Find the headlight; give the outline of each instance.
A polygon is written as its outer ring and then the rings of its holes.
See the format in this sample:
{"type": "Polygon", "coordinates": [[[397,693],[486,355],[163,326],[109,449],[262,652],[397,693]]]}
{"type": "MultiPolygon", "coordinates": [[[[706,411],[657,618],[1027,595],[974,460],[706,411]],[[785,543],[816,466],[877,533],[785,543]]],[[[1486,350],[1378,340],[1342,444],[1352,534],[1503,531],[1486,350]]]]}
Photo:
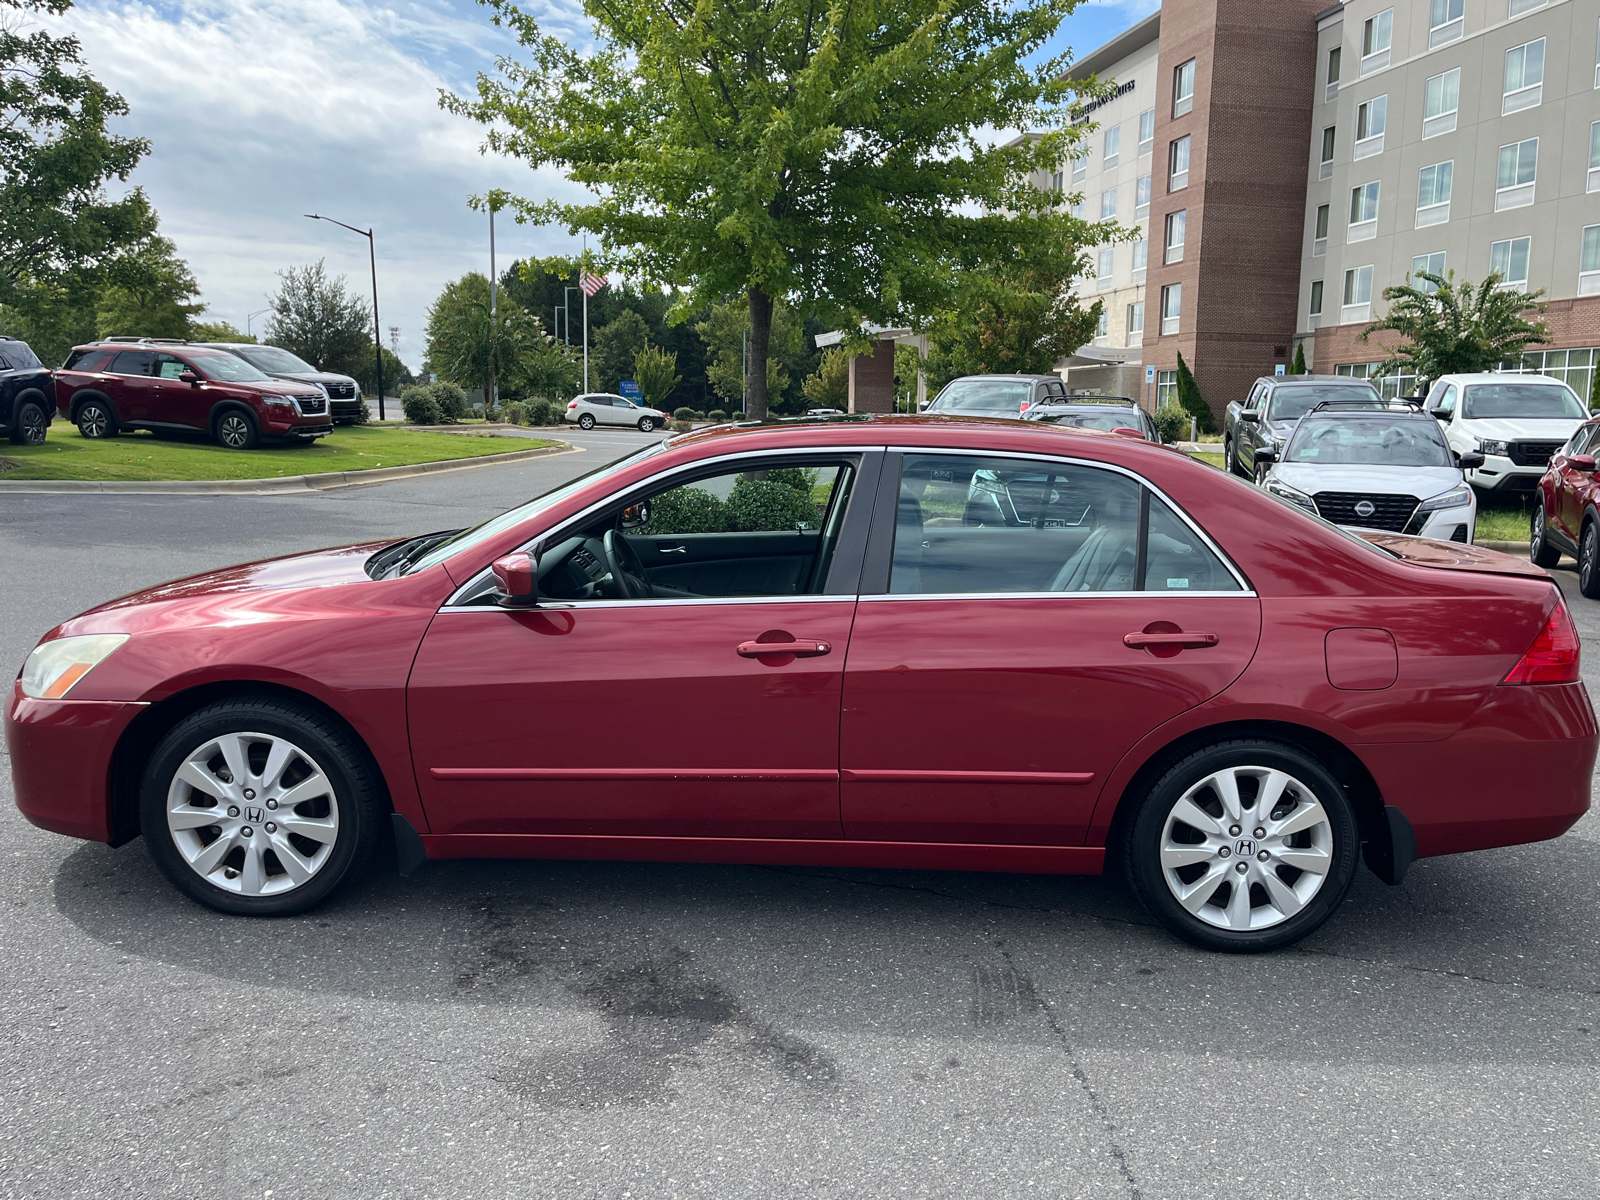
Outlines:
{"type": "Polygon", "coordinates": [[[129,639],[128,634],[107,634],[64,637],[38,645],[28,658],[21,677],[23,693],[30,698],[54,700],[63,698],[91,670],[129,639]]]}
{"type": "Polygon", "coordinates": [[[1477,439],[1477,448],[1482,454],[1504,457],[1509,457],[1509,443],[1502,440],[1491,440],[1477,439]]]}
{"type": "Polygon", "coordinates": [[[1450,491],[1422,502],[1417,509],[1417,513],[1426,513],[1466,506],[1472,502],[1470,485],[1463,485],[1450,491]]]}
{"type": "Polygon", "coordinates": [[[1277,479],[1270,479],[1267,484],[1268,492],[1315,514],[1317,510],[1310,496],[1288,485],[1277,479]]]}

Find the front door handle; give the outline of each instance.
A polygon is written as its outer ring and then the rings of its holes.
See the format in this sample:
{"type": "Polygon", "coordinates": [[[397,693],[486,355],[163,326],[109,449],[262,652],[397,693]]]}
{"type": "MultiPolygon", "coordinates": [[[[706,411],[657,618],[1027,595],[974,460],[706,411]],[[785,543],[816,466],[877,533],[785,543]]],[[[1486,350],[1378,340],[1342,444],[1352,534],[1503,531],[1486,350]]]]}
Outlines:
{"type": "Polygon", "coordinates": [[[785,655],[797,657],[814,657],[826,655],[831,652],[831,643],[825,641],[803,640],[790,640],[786,641],[745,641],[738,645],[737,652],[740,656],[751,658],[785,655]]]}
{"type": "Polygon", "coordinates": [[[667,546],[659,547],[658,553],[663,554],[687,554],[687,547],[683,545],[675,545],[673,546],[667,546]]]}
{"type": "Polygon", "coordinates": [[[1204,632],[1180,632],[1136,632],[1126,634],[1123,639],[1125,645],[1134,649],[1152,649],[1159,648],[1192,649],[1214,647],[1220,642],[1217,634],[1204,632]]]}

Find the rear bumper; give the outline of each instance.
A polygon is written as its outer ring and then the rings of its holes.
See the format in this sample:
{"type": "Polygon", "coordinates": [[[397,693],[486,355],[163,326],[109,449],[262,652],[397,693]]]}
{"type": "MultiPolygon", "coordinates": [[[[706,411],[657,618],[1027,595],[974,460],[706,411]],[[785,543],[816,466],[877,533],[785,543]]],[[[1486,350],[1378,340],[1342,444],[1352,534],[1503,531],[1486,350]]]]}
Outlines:
{"type": "Polygon", "coordinates": [[[1399,808],[1414,828],[1419,858],[1544,840],[1560,836],[1588,811],[1593,768],[1600,742],[1594,711],[1583,684],[1499,686],[1471,720],[1451,738],[1436,742],[1355,745],[1351,747],[1371,770],[1384,801],[1399,808]]]}
{"type": "Polygon", "coordinates": [[[110,781],[114,751],[125,729],[146,705],[139,703],[100,701],[40,701],[24,697],[19,685],[15,685],[4,721],[16,806],[31,823],[53,832],[106,843],[112,840],[110,781]]]}

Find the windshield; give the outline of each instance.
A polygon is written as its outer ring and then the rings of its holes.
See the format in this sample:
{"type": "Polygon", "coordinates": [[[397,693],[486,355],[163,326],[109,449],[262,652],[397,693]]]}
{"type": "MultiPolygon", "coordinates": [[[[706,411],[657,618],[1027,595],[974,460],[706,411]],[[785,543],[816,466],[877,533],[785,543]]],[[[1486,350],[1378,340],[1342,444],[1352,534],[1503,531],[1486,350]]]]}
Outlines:
{"type": "Polygon", "coordinates": [[[317,373],[317,369],[289,351],[273,346],[241,346],[233,352],[264,371],[283,373],[317,373]]]}
{"type": "Polygon", "coordinates": [[[1475,384],[1465,388],[1464,419],[1520,418],[1585,419],[1589,415],[1574,393],[1563,384],[1553,381],[1546,383],[1475,384]]]}
{"type": "Polygon", "coordinates": [[[1041,418],[1041,422],[1107,431],[1112,431],[1122,428],[1144,431],[1138,418],[1130,413],[1109,412],[1091,413],[1082,412],[1074,413],[1049,414],[1041,418]]]}
{"type": "Polygon", "coordinates": [[[457,554],[498,536],[506,530],[554,506],[585,486],[661,451],[667,443],[660,442],[595,469],[575,479],[479,525],[466,530],[439,544],[412,563],[407,573],[424,570],[457,554]]]}
{"type": "Polygon", "coordinates": [[[1384,408],[1384,402],[1376,390],[1369,384],[1353,384],[1300,385],[1278,388],[1273,397],[1268,418],[1272,421],[1298,420],[1319,403],[1330,401],[1369,403],[1372,408],[1384,408]]]}
{"type": "Polygon", "coordinates": [[[1026,405],[1033,386],[1025,381],[981,379],[970,378],[953,381],[944,388],[928,410],[934,412],[1021,412],[1026,405]]]}
{"type": "Polygon", "coordinates": [[[1428,418],[1341,415],[1337,417],[1309,417],[1299,423],[1284,456],[1285,463],[1304,463],[1316,465],[1367,465],[1425,467],[1450,467],[1454,462],[1434,419],[1428,418]]]}
{"type": "Polygon", "coordinates": [[[209,379],[224,382],[270,382],[270,377],[253,365],[226,352],[185,347],[184,355],[199,372],[209,379]]]}

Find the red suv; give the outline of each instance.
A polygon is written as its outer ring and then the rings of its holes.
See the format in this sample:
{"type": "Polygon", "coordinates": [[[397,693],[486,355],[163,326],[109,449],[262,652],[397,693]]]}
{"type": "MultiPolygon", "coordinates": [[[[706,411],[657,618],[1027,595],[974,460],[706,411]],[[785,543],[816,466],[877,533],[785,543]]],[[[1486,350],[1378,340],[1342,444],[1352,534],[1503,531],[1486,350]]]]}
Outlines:
{"type": "Polygon", "coordinates": [[[113,437],[122,430],[147,429],[157,433],[195,430],[207,432],[229,449],[254,449],[263,439],[308,442],[333,432],[326,394],[303,383],[279,381],[232,354],[175,340],[114,338],[73,349],[62,368],[55,373],[56,408],[88,438],[113,437]]]}

